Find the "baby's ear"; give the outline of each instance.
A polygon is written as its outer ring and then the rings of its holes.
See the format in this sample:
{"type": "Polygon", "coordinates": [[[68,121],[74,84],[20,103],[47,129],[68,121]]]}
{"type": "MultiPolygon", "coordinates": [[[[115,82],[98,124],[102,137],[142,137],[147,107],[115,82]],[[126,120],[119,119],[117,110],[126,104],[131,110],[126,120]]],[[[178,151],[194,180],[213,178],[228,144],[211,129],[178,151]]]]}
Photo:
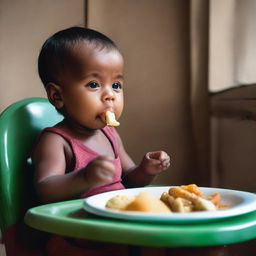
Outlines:
{"type": "Polygon", "coordinates": [[[48,98],[52,105],[53,104],[57,109],[61,109],[64,105],[62,94],[62,87],[54,83],[51,82],[46,85],[46,90],[48,98]]]}

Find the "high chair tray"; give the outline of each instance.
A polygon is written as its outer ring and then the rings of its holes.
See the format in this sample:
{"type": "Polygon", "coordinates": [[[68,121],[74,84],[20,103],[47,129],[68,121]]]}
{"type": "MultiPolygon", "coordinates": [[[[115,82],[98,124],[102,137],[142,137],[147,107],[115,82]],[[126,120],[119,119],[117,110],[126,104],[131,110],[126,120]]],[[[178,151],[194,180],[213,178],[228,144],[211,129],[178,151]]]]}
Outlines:
{"type": "Polygon", "coordinates": [[[159,247],[173,247],[204,246],[222,245],[241,242],[251,240],[256,238],[256,211],[241,215],[228,218],[219,219],[216,221],[188,224],[190,223],[160,223],[141,222],[130,220],[123,220],[103,217],[89,213],[83,209],[84,199],[73,200],[43,205],[28,210],[25,217],[25,223],[33,228],[47,232],[61,235],[100,241],[144,246],[159,247]]]}

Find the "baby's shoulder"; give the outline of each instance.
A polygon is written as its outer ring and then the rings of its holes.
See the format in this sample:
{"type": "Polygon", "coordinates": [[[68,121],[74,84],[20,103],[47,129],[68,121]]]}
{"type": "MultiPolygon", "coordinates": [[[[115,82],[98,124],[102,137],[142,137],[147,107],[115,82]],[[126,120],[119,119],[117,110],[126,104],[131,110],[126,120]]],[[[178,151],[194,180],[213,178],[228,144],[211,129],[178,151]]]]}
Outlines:
{"type": "Polygon", "coordinates": [[[51,142],[59,144],[67,145],[67,138],[70,137],[67,131],[62,127],[61,123],[58,124],[52,127],[48,127],[42,130],[39,135],[38,138],[39,141],[44,141],[50,145],[52,144],[51,142]]]}
{"type": "Polygon", "coordinates": [[[65,140],[61,134],[60,136],[60,134],[45,130],[45,131],[41,133],[39,137],[39,141],[43,141],[50,142],[52,141],[58,143],[58,142],[60,143],[64,143],[65,141],[65,140]]]}
{"type": "Polygon", "coordinates": [[[69,144],[68,143],[63,137],[58,134],[46,131],[42,133],[41,132],[40,136],[34,146],[31,153],[31,157],[34,163],[35,162],[42,161],[42,160],[57,159],[66,159],[67,157],[71,159],[73,154],[69,144]]]}
{"type": "Polygon", "coordinates": [[[34,146],[34,151],[48,150],[52,151],[53,150],[59,150],[62,148],[66,147],[67,142],[65,140],[62,136],[56,133],[54,133],[47,131],[45,131],[41,133],[36,142],[34,146]]]}

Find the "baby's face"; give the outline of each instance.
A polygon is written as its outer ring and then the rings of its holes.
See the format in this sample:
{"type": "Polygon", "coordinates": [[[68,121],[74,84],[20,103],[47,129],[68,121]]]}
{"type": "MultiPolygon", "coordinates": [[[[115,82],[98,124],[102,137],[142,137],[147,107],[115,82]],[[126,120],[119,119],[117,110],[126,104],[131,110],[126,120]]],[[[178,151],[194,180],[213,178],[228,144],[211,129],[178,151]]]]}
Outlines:
{"type": "Polygon", "coordinates": [[[99,49],[92,46],[87,46],[85,43],[81,42],[71,51],[70,55],[67,59],[68,63],[65,68],[63,74],[59,77],[59,81],[62,88],[63,103],[65,114],[69,116],[78,125],[92,129],[99,129],[104,127],[105,123],[102,117],[107,110],[110,110],[115,113],[117,119],[120,117],[123,109],[123,58],[117,50],[113,49],[99,49]]]}

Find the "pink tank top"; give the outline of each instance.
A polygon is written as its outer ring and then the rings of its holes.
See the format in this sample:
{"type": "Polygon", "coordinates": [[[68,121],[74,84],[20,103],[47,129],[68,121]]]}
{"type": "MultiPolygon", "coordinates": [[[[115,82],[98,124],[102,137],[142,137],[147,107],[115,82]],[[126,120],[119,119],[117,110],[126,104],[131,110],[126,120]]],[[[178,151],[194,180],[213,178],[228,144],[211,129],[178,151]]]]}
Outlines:
{"type": "MultiPolygon", "coordinates": [[[[76,139],[72,136],[68,130],[61,127],[57,124],[56,126],[47,128],[41,132],[52,132],[57,134],[63,137],[70,145],[73,152],[74,158],[74,169],[71,171],[75,171],[85,167],[94,159],[100,155],[96,152],[85,145],[80,141],[76,139]]],[[[116,172],[112,183],[102,186],[95,187],[85,192],[81,195],[81,199],[87,197],[97,194],[109,191],[124,189],[124,187],[121,181],[122,169],[120,160],[118,152],[117,137],[116,135],[117,131],[112,127],[107,126],[102,129],[103,132],[109,140],[112,145],[115,154],[115,158],[114,163],[116,168],[116,172]]]]}

